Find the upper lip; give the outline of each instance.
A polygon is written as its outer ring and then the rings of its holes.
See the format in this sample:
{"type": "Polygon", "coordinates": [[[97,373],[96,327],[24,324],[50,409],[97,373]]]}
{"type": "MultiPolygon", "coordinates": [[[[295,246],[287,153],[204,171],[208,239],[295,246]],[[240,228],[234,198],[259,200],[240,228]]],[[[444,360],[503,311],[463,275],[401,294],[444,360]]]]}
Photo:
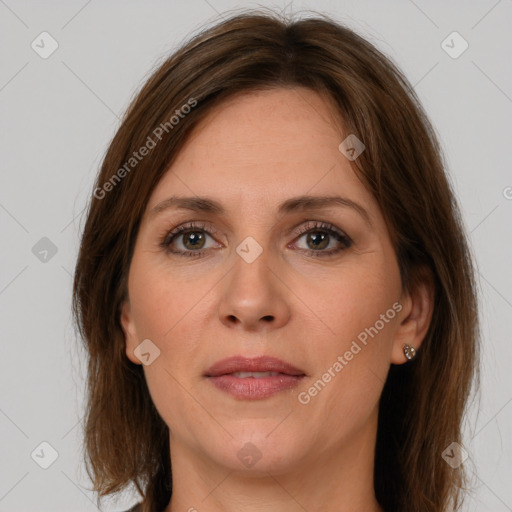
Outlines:
{"type": "Polygon", "coordinates": [[[286,362],[274,357],[268,356],[263,356],[252,358],[241,356],[235,356],[219,360],[205,372],[205,376],[210,377],[214,377],[237,372],[277,372],[290,375],[295,375],[299,376],[306,375],[303,371],[286,362]]]}

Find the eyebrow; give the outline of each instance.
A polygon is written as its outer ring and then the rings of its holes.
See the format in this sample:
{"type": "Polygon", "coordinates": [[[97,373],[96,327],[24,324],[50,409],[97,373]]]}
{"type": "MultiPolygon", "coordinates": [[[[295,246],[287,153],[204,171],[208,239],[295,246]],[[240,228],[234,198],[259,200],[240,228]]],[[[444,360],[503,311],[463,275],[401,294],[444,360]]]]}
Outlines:
{"type": "MultiPolygon", "coordinates": [[[[278,209],[278,214],[282,215],[295,212],[311,211],[315,211],[335,206],[353,209],[359,214],[371,228],[373,225],[370,216],[366,210],[359,204],[350,199],[339,196],[317,196],[305,195],[288,199],[281,204],[278,209]]],[[[158,204],[149,211],[149,216],[153,217],[163,211],[171,208],[222,215],[226,213],[224,207],[216,200],[206,197],[193,197],[171,196],[158,204]]]]}

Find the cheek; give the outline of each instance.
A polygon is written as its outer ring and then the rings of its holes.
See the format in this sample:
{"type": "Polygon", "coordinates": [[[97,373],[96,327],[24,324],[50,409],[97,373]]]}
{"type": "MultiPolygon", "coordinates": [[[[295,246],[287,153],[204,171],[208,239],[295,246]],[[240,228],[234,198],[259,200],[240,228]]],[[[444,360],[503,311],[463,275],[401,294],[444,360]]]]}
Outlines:
{"type": "Polygon", "coordinates": [[[130,284],[130,290],[133,316],[140,339],[149,338],[160,350],[159,364],[151,365],[145,368],[148,385],[160,385],[169,392],[174,393],[179,386],[171,375],[181,383],[186,382],[188,387],[192,384],[192,377],[202,373],[204,362],[198,355],[201,351],[201,342],[210,339],[207,323],[214,310],[212,302],[215,292],[215,283],[219,280],[211,274],[196,278],[186,272],[171,271],[171,266],[166,262],[162,264],[161,259],[144,257],[133,261],[133,278],[130,284]]]}
{"type": "MultiPolygon", "coordinates": [[[[396,323],[400,285],[392,266],[387,268],[387,274],[376,261],[370,264],[340,275],[335,283],[329,282],[321,295],[316,287],[309,297],[317,307],[318,315],[329,329],[323,327],[311,339],[310,360],[315,371],[301,397],[305,415],[326,426],[327,430],[337,429],[340,435],[347,436],[360,430],[377,406],[389,369],[393,337],[396,323]]],[[[325,443],[333,442],[327,435],[325,443]]]]}
{"type": "MultiPolygon", "coordinates": [[[[347,336],[352,337],[372,326],[385,314],[400,297],[400,279],[397,266],[393,259],[387,258],[382,254],[375,254],[374,257],[368,258],[344,269],[336,279],[325,280],[322,298],[317,295],[316,303],[322,303],[327,325],[343,340],[347,341],[347,336]]],[[[392,322],[385,322],[385,327],[378,330],[388,331],[388,325],[392,322]]],[[[396,316],[392,311],[389,316],[396,316]]]]}
{"type": "Polygon", "coordinates": [[[153,403],[166,423],[172,431],[181,431],[185,436],[186,430],[183,425],[185,415],[175,413],[186,411],[201,418],[201,409],[195,409],[197,404],[190,397],[190,393],[194,394],[194,386],[196,382],[191,379],[191,375],[196,375],[199,371],[197,354],[200,347],[201,334],[204,339],[204,327],[193,321],[204,316],[207,303],[204,296],[207,288],[203,287],[199,290],[200,283],[189,282],[189,286],[156,264],[133,261],[133,278],[130,285],[132,311],[138,335],[141,339],[148,338],[160,349],[159,357],[150,365],[142,367],[153,403]]]}
{"type": "Polygon", "coordinates": [[[353,405],[365,400],[365,392],[377,399],[389,369],[393,339],[397,321],[401,285],[398,267],[392,253],[377,253],[366,256],[364,264],[360,261],[339,274],[338,280],[325,280],[322,294],[315,286],[310,305],[326,327],[323,329],[324,335],[317,337],[316,350],[311,353],[319,372],[316,377],[328,382],[330,375],[326,373],[330,369],[337,376],[331,379],[334,385],[330,384],[332,398],[335,402],[343,395],[352,397],[346,404],[353,405]]]}
{"type": "Polygon", "coordinates": [[[184,324],[190,323],[190,318],[197,314],[197,308],[201,308],[201,304],[209,287],[207,280],[197,280],[183,272],[177,273],[171,271],[171,265],[160,257],[149,257],[143,254],[139,259],[133,259],[130,286],[130,294],[134,316],[139,332],[149,337],[164,341],[173,337],[173,333],[180,330],[184,324]]]}

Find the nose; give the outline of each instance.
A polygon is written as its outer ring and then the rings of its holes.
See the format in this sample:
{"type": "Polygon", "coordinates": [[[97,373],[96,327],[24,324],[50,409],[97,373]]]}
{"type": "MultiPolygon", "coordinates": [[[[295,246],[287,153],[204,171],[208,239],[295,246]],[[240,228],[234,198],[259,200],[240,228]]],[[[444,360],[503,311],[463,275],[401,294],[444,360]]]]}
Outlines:
{"type": "Polygon", "coordinates": [[[254,261],[249,263],[236,253],[234,265],[223,284],[222,294],[219,305],[219,314],[220,320],[225,326],[246,331],[254,331],[263,332],[283,327],[290,319],[289,289],[285,286],[283,271],[279,268],[279,264],[267,257],[268,251],[264,250],[254,261]]]}

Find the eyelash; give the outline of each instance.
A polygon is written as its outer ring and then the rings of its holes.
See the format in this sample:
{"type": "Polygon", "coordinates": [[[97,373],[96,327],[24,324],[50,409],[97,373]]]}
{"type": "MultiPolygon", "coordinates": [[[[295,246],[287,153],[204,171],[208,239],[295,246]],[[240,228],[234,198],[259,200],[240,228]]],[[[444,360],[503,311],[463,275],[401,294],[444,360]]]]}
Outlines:
{"type": "MultiPolygon", "coordinates": [[[[329,223],[314,221],[310,221],[298,231],[297,239],[308,233],[323,232],[333,237],[345,247],[327,251],[323,250],[300,249],[309,255],[315,257],[326,257],[334,255],[350,247],[353,242],[348,236],[329,223]]],[[[180,256],[187,257],[201,257],[208,249],[197,251],[174,251],[169,248],[172,242],[181,235],[191,232],[204,232],[211,236],[215,235],[215,231],[211,231],[206,228],[206,224],[202,223],[191,222],[178,227],[168,232],[159,244],[166,252],[180,256]]]]}

